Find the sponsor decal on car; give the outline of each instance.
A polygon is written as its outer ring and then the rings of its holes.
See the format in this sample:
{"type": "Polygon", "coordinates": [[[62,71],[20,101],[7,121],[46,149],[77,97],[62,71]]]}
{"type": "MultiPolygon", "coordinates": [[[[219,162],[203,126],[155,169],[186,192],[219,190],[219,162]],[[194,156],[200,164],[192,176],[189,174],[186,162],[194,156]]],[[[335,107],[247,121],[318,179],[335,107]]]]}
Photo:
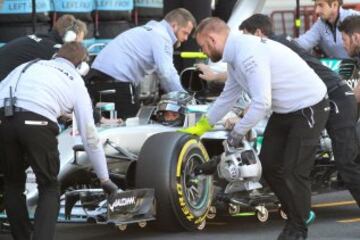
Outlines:
{"type": "Polygon", "coordinates": [[[122,207],[131,205],[135,205],[136,201],[136,198],[134,197],[128,197],[126,198],[122,198],[114,200],[114,201],[111,205],[109,202],[109,207],[110,211],[114,212],[114,209],[118,207],[122,207]]]}

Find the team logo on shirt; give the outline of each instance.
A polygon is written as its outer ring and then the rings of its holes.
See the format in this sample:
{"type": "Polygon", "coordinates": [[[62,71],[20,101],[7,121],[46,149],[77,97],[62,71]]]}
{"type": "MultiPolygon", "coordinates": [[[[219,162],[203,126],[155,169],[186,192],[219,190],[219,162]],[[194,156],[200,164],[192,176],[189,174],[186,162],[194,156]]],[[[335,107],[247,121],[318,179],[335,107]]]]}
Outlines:
{"type": "Polygon", "coordinates": [[[255,61],[254,57],[253,56],[249,56],[251,57],[246,58],[242,63],[246,74],[250,74],[253,73],[258,66],[258,65],[255,61]]]}
{"type": "Polygon", "coordinates": [[[51,67],[59,71],[69,78],[70,80],[74,80],[74,77],[68,72],[63,69],[60,68],[56,66],[44,64],[43,62],[41,63],[39,63],[46,66],[51,67]]]}

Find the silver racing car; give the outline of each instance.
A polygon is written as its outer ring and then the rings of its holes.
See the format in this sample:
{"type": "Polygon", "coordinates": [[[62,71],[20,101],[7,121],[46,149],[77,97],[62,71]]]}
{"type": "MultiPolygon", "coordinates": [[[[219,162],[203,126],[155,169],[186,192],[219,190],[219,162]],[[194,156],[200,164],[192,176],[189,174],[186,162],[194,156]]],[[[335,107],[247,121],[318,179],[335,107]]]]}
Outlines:
{"type": "MultiPolygon", "coordinates": [[[[85,152],[75,127],[69,127],[58,136],[60,157],[61,206],[59,221],[77,221],[115,224],[121,230],[125,230],[128,223],[136,223],[141,227],[146,226],[147,222],[154,220],[154,225],[163,230],[201,230],[205,228],[207,220],[213,218],[220,213],[237,216],[249,210],[262,222],[268,221],[270,207],[278,208],[282,217],[287,218],[273,193],[271,193],[261,180],[261,165],[257,155],[261,141],[261,136],[267,120],[259,124],[243,142],[241,148],[231,149],[224,143],[228,133],[220,124],[200,138],[179,132],[177,130],[194,124],[207,110],[209,105],[206,96],[207,83],[195,78],[199,75],[192,67],[182,74],[184,87],[192,94],[181,92],[171,93],[163,96],[157,106],[143,106],[135,118],[127,119],[126,123],[121,125],[98,125],[98,131],[105,151],[111,178],[121,189],[114,195],[106,196],[102,190],[85,152]],[[206,104],[199,104],[199,100],[206,104]]],[[[314,185],[323,190],[338,190],[333,187],[337,177],[328,137],[324,135],[319,143],[319,152],[312,176],[314,185]]],[[[26,190],[27,202],[32,215],[36,206],[38,194],[34,175],[31,169],[28,169],[26,190]]],[[[4,208],[2,202],[2,183],[0,178],[0,214],[4,208]]],[[[2,214],[3,220],[7,216],[2,214]]]]}

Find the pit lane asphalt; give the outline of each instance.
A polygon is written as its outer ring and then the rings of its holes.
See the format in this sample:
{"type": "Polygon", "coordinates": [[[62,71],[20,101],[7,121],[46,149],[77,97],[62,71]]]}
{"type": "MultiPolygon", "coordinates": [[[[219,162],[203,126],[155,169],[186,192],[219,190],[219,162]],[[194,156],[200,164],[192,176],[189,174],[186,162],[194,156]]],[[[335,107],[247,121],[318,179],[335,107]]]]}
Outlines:
{"type": "MultiPolygon", "coordinates": [[[[129,225],[126,231],[122,232],[114,227],[106,225],[78,224],[58,224],[56,230],[56,236],[55,240],[93,240],[138,239],[155,240],[164,239],[178,240],[182,239],[193,240],[216,240],[220,239],[225,240],[239,239],[244,240],[275,240],[281,230],[283,225],[283,221],[277,212],[271,212],[269,221],[265,223],[261,223],[256,220],[255,216],[251,216],[238,218],[224,218],[216,219],[208,223],[204,231],[193,233],[189,232],[169,233],[161,232],[149,226],[141,230],[136,224],[129,225]]],[[[360,211],[348,192],[342,191],[334,193],[318,195],[313,197],[313,208],[317,216],[315,223],[310,228],[308,240],[351,240],[360,239],[360,211]]],[[[12,237],[8,234],[0,234],[0,240],[10,240],[12,237]]]]}

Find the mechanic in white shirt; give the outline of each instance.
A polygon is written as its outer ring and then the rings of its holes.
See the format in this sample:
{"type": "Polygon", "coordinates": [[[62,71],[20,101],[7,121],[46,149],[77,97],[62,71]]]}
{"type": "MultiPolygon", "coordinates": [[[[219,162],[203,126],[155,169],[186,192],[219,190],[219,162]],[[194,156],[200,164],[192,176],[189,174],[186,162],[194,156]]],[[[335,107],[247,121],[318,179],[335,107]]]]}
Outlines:
{"type": "Polygon", "coordinates": [[[248,93],[252,100],[247,112],[230,133],[227,140],[230,146],[237,147],[241,146],[243,136],[272,110],[273,112],[264,133],[264,139],[260,155],[264,176],[288,214],[287,224],[278,239],[307,239],[307,226],[305,222],[309,214],[311,197],[309,175],[314,162],[315,153],[319,136],[325,125],[329,112],[329,104],[326,93],[326,87],[322,81],[310,67],[295,53],[281,44],[271,40],[242,34],[237,31],[231,31],[225,22],[217,18],[207,18],[201,22],[195,32],[197,43],[214,63],[222,59],[227,63],[228,77],[223,91],[207,113],[195,126],[182,130],[185,132],[200,135],[207,131],[228,112],[238,99],[242,88],[248,93]]]}
{"type": "Polygon", "coordinates": [[[107,165],[103,148],[95,127],[93,117],[92,104],[83,80],[76,68],[87,56],[86,50],[79,42],[65,43],[59,51],[55,59],[49,60],[35,60],[21,65],[14,69],[0,84],[0,153],[2,157],[2,168],[4,172],[5,187],[4,202],[12,233],[14,239],[26,239],[49,240],[54,238],[55,229],[59,208],[59,184],[57,178],[60,166],[57,137],[59,130],[57,123],[57,118],[64,113],[69,113],[74,110],[80,134],[86,151],[105,192],[110,194],[117,190],[117,186],[110,180],[107,165]],[[33,234],[26,206],[26,198],[24,194],[26,177],[25,170],[27,166],[31,167],[35,174],[39,192],[39,197],[35,217],[33,234]],[[9,108],[14,112],[8,111],[10,91],[12,92],[14,106],[9,108]]]}
{"type": "Polygon", "coordinates": [[[343,45],[343,41],[341,35],[339,31],[338,26],[345,18],[351,15],[359,15],[359,12],[355,11],[351,9],[344,9],[341,7],[343,4],[343,0],[315,0],[315,12],[319,17],[319,18],[308,31],[299,37],[296,41],[300,46],[307,50],[310,50],[314,47],[319,46],[326,56],[330,58],[335,58],[344,59],[349,57],[343,45]]]}
{"type": "Polygon", "coordinates": [[[184,91],[181,85],[177,71],[173,63],[173,48],[180,46],[182,42],[186,41],[196,25],[196,21],[192,14],[187,10],[182,8],[178,8],[169,12],[162,21],[150,21],[145,25],[133,28],[127,31],[122,33],[113,40],[98,54],[86,79],[89,85],[90,94],[95,101],[99,100],[99,90],[112,89],[116,90],[115,96],[110,99],[106,96],[102,96],[102,101],[108,101],[115,102],[117,113],[122,119],[135,116],[139,108],[139,104],[135,88],[139,86],[145,75],[154,72],[159,77],[161,86],[165,92],[176,91],[184,91]]]}

